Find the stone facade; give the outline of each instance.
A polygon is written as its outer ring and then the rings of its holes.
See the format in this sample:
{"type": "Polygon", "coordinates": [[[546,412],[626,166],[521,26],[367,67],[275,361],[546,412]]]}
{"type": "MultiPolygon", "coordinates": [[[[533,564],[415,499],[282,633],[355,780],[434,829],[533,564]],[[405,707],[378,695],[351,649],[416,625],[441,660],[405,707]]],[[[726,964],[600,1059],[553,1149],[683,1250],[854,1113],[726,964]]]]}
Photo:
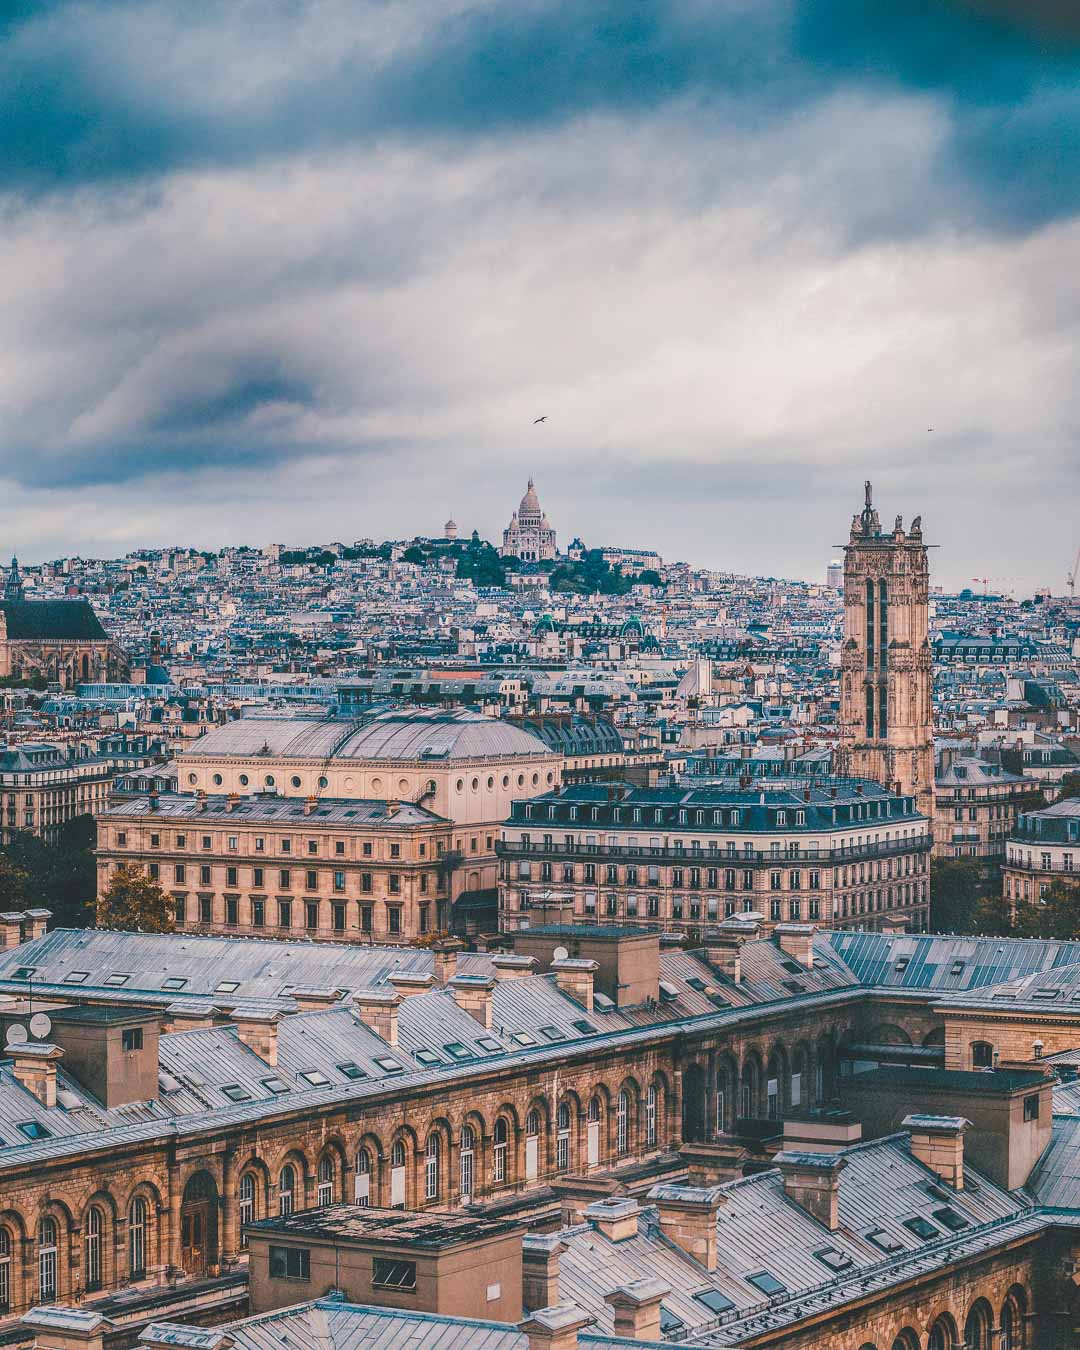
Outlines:
{"type": "Polygon", "coordinates": [[[554,559],[557,553],[556,532],[550,525],[540,506],[531,477],[528,482],[527,490],[503,535],[503,542],[499,551],[502,556],[515,557],[524,562],[549,561],[554,559]]]}

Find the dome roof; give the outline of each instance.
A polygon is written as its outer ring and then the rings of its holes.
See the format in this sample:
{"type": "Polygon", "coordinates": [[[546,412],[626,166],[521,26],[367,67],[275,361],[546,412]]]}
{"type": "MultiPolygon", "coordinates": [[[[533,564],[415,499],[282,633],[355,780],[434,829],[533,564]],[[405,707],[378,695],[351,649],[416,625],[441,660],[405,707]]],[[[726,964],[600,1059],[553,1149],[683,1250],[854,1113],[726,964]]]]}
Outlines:
{"type": "Polygon", "coordinates": [[[537,495],[535,491],[533,480],[530,476],[526,493],[521,500],[518,510],[519,516],[530,514],[541,515],[541,509],[537,495]]]}
{"type": "Polygon", "coordinates": [[[374,760],[473,759],[542,755],[552,753],[539,738],[502,720],[463,710],[416,709],[386,711],[360,726],[342,719],[242,718],[210,732],[182,752],[184,760],[230,757],[256,757],[286,759],[374,760]]]}

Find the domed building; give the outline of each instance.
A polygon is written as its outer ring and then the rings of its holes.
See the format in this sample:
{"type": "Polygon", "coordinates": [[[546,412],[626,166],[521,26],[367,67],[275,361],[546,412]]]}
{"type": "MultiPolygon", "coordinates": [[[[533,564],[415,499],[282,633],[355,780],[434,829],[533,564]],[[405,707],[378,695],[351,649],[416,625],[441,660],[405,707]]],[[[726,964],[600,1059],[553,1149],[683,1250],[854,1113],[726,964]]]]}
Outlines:
{"type": "Polygon", "coordinates": [[[500,555],[506,557],[516,557],[525,562],[553,560],[557,554],[556,535],[540,505],[531,476],[528,481],[527,490],[504,533],[500,555]]]}

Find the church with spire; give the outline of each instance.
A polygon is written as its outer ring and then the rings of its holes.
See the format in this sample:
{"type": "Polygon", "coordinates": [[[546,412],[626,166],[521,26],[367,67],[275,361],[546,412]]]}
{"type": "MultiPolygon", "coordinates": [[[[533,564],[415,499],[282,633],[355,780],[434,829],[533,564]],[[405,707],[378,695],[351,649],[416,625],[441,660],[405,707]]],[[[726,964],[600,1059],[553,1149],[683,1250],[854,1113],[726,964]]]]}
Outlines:
{"type": "Polygon", "coordinates": [[[72,688],[78,684],[123,681],[130,677],[129,665],[123,653],[104,629],[87,599],[51,600],[28,600],[17,559],[13,557],[5,578],[0,609],[0,676],[26,680],[41,678],[64,689],[72,688]]]}
{"type": "Polygon", "coordinates": [[[540,505],[531,476],[526,491],[503,534],[503,542],[499,552],[503,557],[516,557],[525,562],[532,562],[554,560],[557,554],[556,535],[540,505]]]}

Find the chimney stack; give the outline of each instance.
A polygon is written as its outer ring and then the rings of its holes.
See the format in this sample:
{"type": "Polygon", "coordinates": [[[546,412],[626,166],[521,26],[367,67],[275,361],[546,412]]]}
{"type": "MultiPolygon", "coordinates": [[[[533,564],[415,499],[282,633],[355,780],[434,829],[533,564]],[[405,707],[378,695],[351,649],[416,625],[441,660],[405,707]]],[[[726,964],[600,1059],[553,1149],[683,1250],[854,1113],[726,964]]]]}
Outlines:
{"type": "Polygon", "coordinates": [[[705,939],[705,958],[721,974],[732,980],[736,984],[741,983],[741,948],[744,943],[757,937],[759,926],[757,921],[734,916],[725,920],[710,930],[705,939]]]}
{"type": "Polygon", "coordinates": [[[636,1236],[639,1230],[639,1216],[642,1208],[636,1199],[613,1196],[590,1204],[583,1210],[583,1217],[610,1241],[617,1243],[636,1236]]]}
{"type": "Polygon", "coordinates": [[[20,911],[10,911],[0,913],[0,943],[3,949],[9,949],[19,946],[23,939],[23,928],[25,917],[24,913],[20,911]]]}
{"type": "Polygon", "coordinates": [[[558,1303],[560,1255],[567,1247],[558,1234],[526,1233],[522,1240],[523,1301],[526,1308],[545,1308],[558,1303]]]}
{"type": "Polygon", "coordinates": [[[902,1128],[910,1131],[910,1144],[912,1155],[938,1176],[944,1183],[957,1190],[964,1189],[964,1153],[963,1134],[970,1122],[964,1118],[924,1114],[910,1114],[902,1121],[902,1128]]]}
{"type": "Polygon", "coordinates": [[[410,971],[396,971],[389,976],[389,983],[401,997],[427,992],[436,986],[436,977],[432,972],[410,971]]]}
{"type": "Polygon", "coordinates": [[[102,1350],[105,1335],[115,1325],[99,1313],[58,1305],[33,1307],[18,1322],[31,1333],[33,1345],[39,1350],[102,1350]]]}
{"type": "Polygon", "coordinates": [[[464,945],[457,939],[445,939],[432,946],[433,967],[434,975],[438,984],[444,986],[456,975],[458,954],[464,945]]]}
{"type": "Polygon", "coordinates": [[[777,925],[774,930],[781,949],[788,956],[806,969],[812,969],[814,960],[813,945],[816,928],[813,924],[787,922],[777,925]]]}
{"type": "Polygon", "coordinates": [[[393,990],[379,989],[353,991],[352,1002],[361,1020],[390,1046],[397,1046],[398,1009],[401,1001],[400,995],[393,990]]]}
{"type": "Polygon", "coordinates": [[[492,993],[495,982],[491,977],[476,975],[457,975],[450,981],[448,986],[457,1005],[472,1016],[485,1030],[490,1030],[492,1025],[492,993]]]}
{"type": "Polygon", "coordinates": [[[304,815],[309,816],[314,813],[318,805],[318,799],[315,795],[310,795],[305,799],[304,808],[304,815]]]}
{"type": "Polygon", "coordinates": [[[227,795],[226,802],[226,808],[229,813],[233,812],[240,803],[241,799],[238,793],[231,792],[227,795]]]}
{"type": "Polygon", "coordinates": [[[238,1038],[269,1066],[276,1067],[278,1059],[278,1025],[282,1014],[273,1010],[239,1007],[234,1010],[232,1015],[238,1038]]]}
{"type": "Polygon", "coordinates": [[[527,1335],[529,1350],[577,1350],[579,1332],[593,1323],[594,1319],[583,1313],[576,1306],[566,1303],[536,1310],[525,1320],[519,1324],[519,1329],[527,1335]]]}
{"type": "Polygon", "coordinates": [[[343,988],[310,986],[298,986],[290,992],[299,1012],[321,1011],[339,1005],[347,991],[343,988]]]}
{"type": "Polygon", "coordinates": [[[839,1196],[840,1174],[847,1161],[841,1154],[807,1153],[784,1150],[775,1155],[774,1161],[781,1171],[786,1195],[802,1209],[816,1219],[832,1233],[839,1225],[839,1196]]]}
{"type": "Polygon", "coordinates": [[[717,1217],[720,1208],[725,1201],[725,1195],[721,1187],[704,1188],[666,1184],[654,1186],[647,1196],[657,1207],[661,1232],[711,1273],[717,1270],[717,1217]]]}
{"type": "Polygon", "coordinates": [[[537,958],[511,953],[502,953],[492,957],[491,963],[495,970],[495,980],[500,981],[516,979],[531,975],[535,972],[537,965],[537,958]]]}
{"type": "Polygon", "coordinates": [[[63,1056],[63,1050],[57,1045],[35,1041],[28,1041],[7,1047],[13,1062],[12,1074],[18,1082],[35,1096],[41,1104],[49,1108],[54,1107],[57,1101],[57,1063],[63,1056]]]}
{"type": "Polygon", "coordinates": [[[653,1341],[661,1340],[660,1323],[660,1307],[662,1299],[671,1292],[670,1287],[658,1279],[642,1278],[617,1287],[604,1296],[604,1301],[614,1309],[614,1335],[633,1339],[653,1341]]]}
{"type": "Polygon", "coordinates": [[[552,962],[550,969],[555,975],[556,986],[563,993],[577,1001],[588,1011],[593,1011],[594,980],[600,964],[594,960],[566,958],[552,962]]]}
{"type": "Polygon", "coordinates": [[[138,1345],[156,1350],[229,1350],[235,1343],[235,1339],[225,1331],[204,1327],[170,1322],[151,1322],[138,1336],[138,1345]]]}

